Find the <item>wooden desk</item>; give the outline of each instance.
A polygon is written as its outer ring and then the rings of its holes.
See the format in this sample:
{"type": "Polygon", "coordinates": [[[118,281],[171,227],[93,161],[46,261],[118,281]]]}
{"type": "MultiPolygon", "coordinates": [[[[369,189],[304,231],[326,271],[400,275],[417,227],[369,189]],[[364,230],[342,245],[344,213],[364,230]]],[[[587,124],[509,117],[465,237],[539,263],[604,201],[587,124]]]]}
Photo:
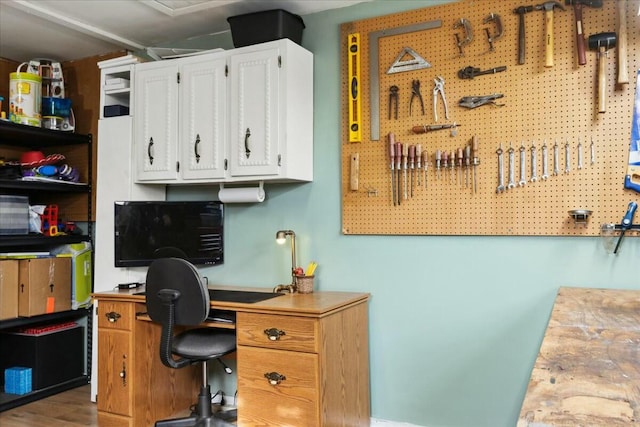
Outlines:
{"type": "MultiPolygon", "coordinates": [[[[370,426],[370,414],[368,335],[368,293],[316,292],[309,294],[288,294],[253,304],[211,301],[212,308],[236,311],[237,341],[238,426],[273,426],[284,425],[328,427],[333,426],[370,426]],[[273,386],[264,376],[271,372],[277,372],[287,378],[273,386]],[[272,340],[264,331],[273,328],[284,333],[272,340]]],[[[159,357],[160,325],[144,319],[146,310],[144,295],[133,295],[143,289],[117,291],[94,294],[98,312],[98,418],[100,427],[149,427],[157,420],[171,417],[187,408],[196,401],[201,379],[198,366],[176,370],[163,367],[159,357]]],[[[223,288],[255,291],[255,288],[223,288]]]]}
{"type": "Polygon", "coordinates": [[[640,425],[640,290],[612,290],[563,287],[559,290],[547,330],[534,366],[517,425],[519,427],[578,427],[610,427],[640,425]]]}

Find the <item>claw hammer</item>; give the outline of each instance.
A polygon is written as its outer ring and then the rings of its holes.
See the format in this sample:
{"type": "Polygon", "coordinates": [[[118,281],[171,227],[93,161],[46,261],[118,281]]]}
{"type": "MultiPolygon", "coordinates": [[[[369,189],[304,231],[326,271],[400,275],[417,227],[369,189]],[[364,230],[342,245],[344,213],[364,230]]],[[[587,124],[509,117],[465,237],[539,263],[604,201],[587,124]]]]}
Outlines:
{"type": "Polygon", "coordinates": [[[554,63],[554,48],[553,25],[553,17],[554,9],[558,8],[564,11],[565,9],[558,1],[548,1],[534,7],[537,10],[544,10],[545,14],[545,67],[553,67],[554,63]]]}

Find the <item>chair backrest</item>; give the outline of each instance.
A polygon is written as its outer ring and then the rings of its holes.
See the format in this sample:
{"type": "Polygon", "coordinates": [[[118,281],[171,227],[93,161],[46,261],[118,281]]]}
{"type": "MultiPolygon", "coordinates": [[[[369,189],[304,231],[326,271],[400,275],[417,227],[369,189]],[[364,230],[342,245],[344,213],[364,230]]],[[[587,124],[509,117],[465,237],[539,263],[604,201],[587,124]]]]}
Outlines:
{"type": "Polygon", "coordinates": [[[173,312],[174,325],[198,325],[205,321],[209,313],[210,303],[208,288],[195,266],[185,260],[177,258],[161,258],[153,261],[149,267],[146,278],[146,299],[147,311],[152,320],[159,323],[166,324],[169,320],[169,312],[166,304],[158,297],[158,292],[162,290],[169,290],[176,291],[180,294],[174,303],[173,312]]]}

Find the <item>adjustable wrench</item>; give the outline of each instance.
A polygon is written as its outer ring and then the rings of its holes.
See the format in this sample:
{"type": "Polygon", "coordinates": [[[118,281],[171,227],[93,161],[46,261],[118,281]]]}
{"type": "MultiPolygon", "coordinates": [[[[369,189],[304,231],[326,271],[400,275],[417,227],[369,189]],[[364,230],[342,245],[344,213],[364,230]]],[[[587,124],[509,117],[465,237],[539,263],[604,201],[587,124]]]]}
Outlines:
{"type": "Polygon", "coordinates": [[[496,153],[498,154],[498,176],[499,184],[496,190],[497,194],[505,191],[504,181],[503,166],[503,153],[502,144],[499,145],[501,146],[497,149],[496,153]]]}
{"type": "Polygon", "coordinates": [[[553,159],[554,163],[553,167],[554,167],[553,173],[556,177],[559,173],[559,148],[557,143],[556,139],[553,148],[553,159]]]}
{"type": "Polygon", "coordinates": [[[565,173],[568,174],[570,173],[570,144],[567,139],[567,141],[565,145],[565,173]]]}
{"type": "Polygon", "coordinates": [[[519,150],[520,152],[520,180],[518,184],[522,187],[526,184],[526,165],[525,152],[526,150],[524,146],[524,145],[523,141],[519,150]]]}
{"type": "Polygon", "coordinates": [[[510,189],[515,187],[516,186],[515,181],[515,153],[514,155],[515,150],[513,148],[510,142],[510,146],[508,150],[509,156],[509,181],[507,185],[507,189],[510,189]]]}
{"type": "Polygon", "coordinates": [[[546,139],[542,147],[542,159],[543,173],[541,177],[542,180],[547,180],[549,176],[548,169],[548,149],[546,143],[546,139]]]}
{"type": "Polygon", "coordinates": [[[537,149],[535,145],[535,143],[533,143],[531,147],[531,177],[530,181],[532,182],[536,182],[537,180],[537,149]]]}

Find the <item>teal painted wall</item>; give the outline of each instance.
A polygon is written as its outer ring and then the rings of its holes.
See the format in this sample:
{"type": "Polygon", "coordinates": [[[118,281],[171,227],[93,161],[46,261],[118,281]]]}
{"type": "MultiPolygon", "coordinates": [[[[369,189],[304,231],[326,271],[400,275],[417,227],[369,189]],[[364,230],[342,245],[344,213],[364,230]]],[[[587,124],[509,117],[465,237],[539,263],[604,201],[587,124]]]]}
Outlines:
{"type": "MultiPolygon", "coordinates": [[[[313,259],[320,263],[316,274],[318,289],[370,292],[370,360],[372,417],[431,427],[506,427],[515,425],[527,384],[559,286],[640,288],[640,238],[626,238],[618,256],[605,253],[599,238],[416,236],[346,236],[341,234],[340,136],[341,118],[339,27],[341,23],[432,5],[439,2],[417,1],[376,1],[303,17],[306,25],[302,44],[315,54],[314,182],[306,184],[266,185],[267,201],[254,205],[227,205],[225,224],[226,264],[204,270],[211,283],[269,287],[289,281],[290,250],[275,244],[275,231],[292,228],[297,234],[299,264],[305,265],[313,259]]],[[[215,198],[218,187],[170,188],[169,199],[215,198]]],[[[620,218],[627,206],[621,206],[620,218]]]]}

